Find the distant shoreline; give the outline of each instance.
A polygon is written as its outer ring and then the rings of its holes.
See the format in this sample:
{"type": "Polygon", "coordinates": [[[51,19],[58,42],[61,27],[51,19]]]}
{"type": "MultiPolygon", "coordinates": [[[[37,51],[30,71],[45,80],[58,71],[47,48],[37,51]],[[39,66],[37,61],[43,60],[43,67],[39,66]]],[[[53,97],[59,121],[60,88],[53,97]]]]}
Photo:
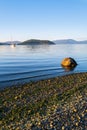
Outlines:
{"type": "Polygon", "coordinates": [[[18,41],[10,41],[4,42],[0,42],[0,45],[9,45],[14,44],[19,45],[37,45],[41,44],[39,45],[47,44],[52,45],[50,44],[54,45],[52,44],[56,45],[57,44],[87,44],[87,40],[79,41],[72,39],[68,39],[54,40],[47,40],[33,39],[29,39],[31,40],[22,41],[24,42],[18,41]],[[38,44],[36,44],[36,43],[37,43],[38,44]]]}

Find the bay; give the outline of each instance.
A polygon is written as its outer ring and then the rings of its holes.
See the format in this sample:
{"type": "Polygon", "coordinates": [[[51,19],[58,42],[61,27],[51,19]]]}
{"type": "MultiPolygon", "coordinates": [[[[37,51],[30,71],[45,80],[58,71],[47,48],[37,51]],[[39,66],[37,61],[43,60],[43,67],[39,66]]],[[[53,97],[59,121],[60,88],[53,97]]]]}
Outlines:
{"type": "Polygon", "coordinates": [[[59,44],[57,45],[35,45],[31,46],[29,45],[27,46],[17,45],[14,47],[10,46],[3,45],[5,46],[0,46],[0,88],[1,88],[14,85],[23,84],[32,81],[40,80],[45,79],[51,78],[53,77],[65,75],[73,73],[82,72],[87,72],[87,44],[59,44]],[[73,71],[69,71],[61,67],[61,62],[64,57],[71,57],[75,59],[78,64],[74,70],[73,71]]]}

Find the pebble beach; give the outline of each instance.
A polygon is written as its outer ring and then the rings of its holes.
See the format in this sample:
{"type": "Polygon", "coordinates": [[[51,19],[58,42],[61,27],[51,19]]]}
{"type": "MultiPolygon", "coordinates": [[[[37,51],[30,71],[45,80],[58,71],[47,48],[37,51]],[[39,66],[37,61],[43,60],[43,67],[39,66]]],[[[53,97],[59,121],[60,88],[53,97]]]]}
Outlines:
{"type": "Polygon", "coordinates": [[[50,79],[38,81],[36,82],[31,82],[27,84],[18,86],[8,87],[2,90],[0,90],[0,130],[87,130],[87,73],[75,73],[77,74],[72,74],[65,76],[58,77],[50,79]]]}

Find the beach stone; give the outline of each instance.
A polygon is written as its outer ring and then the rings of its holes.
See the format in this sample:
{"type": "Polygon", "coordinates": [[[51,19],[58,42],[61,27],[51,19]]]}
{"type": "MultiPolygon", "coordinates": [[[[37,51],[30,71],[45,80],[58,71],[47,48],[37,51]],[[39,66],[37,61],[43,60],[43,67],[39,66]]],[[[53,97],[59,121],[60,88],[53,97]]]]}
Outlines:
{"type": "Polygon", "coordinates": [[[61,63],[62,66],[65,67],[75,67],[77,65],[76,61],[72,58],[70,57],[66,57],[68,58],[64,58],[61,63]]]}

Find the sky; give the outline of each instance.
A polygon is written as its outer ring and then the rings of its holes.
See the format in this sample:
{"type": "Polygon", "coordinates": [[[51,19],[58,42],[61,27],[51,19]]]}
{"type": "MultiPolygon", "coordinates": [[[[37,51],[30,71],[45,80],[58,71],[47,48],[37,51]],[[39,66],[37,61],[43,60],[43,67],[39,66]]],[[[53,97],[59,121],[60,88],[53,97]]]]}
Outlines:
{"type": "Polygon", "coordinates": [[[87,0],[0,0],[0,42],[12,40],[17,40],[22,41],[30,39],[46,39],[50,40],[65,39],[86,40],[87,40],[87,0]]]}

